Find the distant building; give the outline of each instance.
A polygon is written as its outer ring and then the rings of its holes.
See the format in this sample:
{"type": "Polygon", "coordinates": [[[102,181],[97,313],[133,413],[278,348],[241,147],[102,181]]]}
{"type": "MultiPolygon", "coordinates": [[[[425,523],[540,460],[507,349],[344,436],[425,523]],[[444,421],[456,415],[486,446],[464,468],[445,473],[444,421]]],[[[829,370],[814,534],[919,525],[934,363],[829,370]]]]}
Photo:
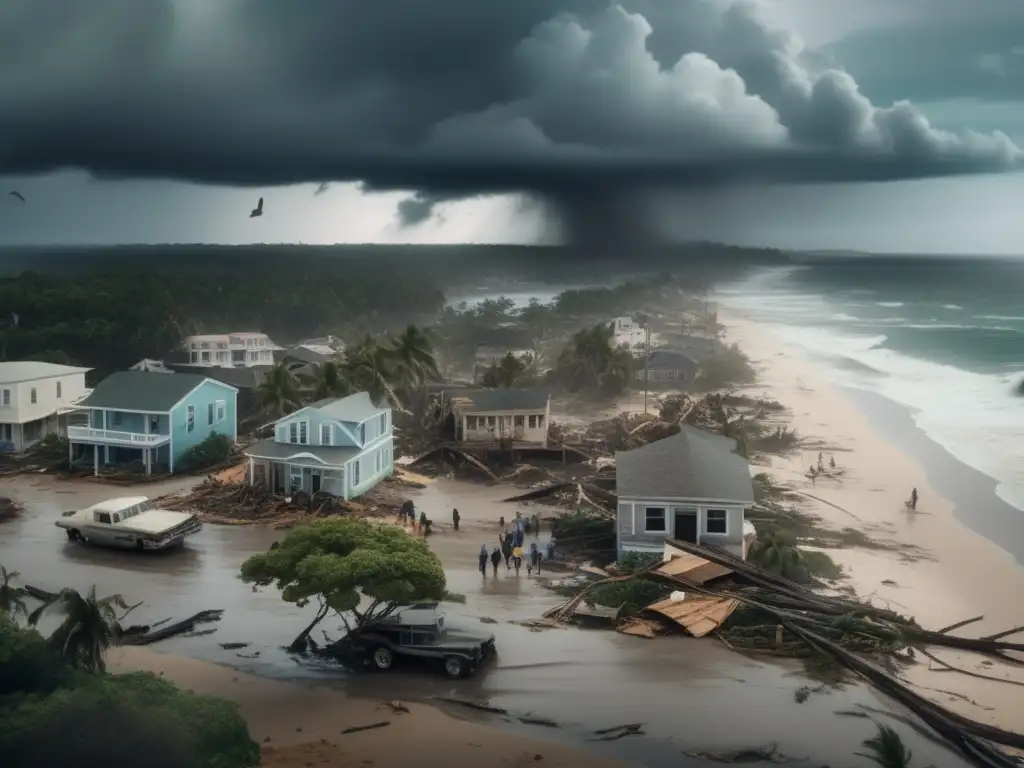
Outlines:
{"type": "Polygon", "coordinates": [[[171,374],[175,372],[162,361],[153,359],[145,358],[130,367],[129,370],[148,372],[163,373],[171,374]]]}
{"type": "Polygon", "coordinates": [[[670,350],[653,350],[646,362],[646,367],[640,366],[634,372],[635,379],[639,382],[644,382],[645,376],[650,385],[657,386],[689,384],[693,382],[699,367],[697,363],[690,356],[670,350]]]}
{"type": "Polygon", "coordinates": [[[296,493],[300,491],[310,494],[322,491],[346,499],[357,497],[394,472],[394,453],[392,413],[390,407],[377,407],[365,391],[342,398],[321,400],[277,420],[274,426],[274,437],[251,446],[245,453],[249,460],[249,484],[264,486],[276,493],[296,493]]]}
{"type": "Polygon", "coordinates": [[[459,442],[471,444],[504,444],[510,447],[547,447],[550,418],[550,392],[541,390],[487,389],[455,389],[442,392],[443,408],[446,421],[450,419],[455,439],[459,442]]]}
{"type": "Polygon", "coordinates": [[[739,557],[745,557],[747,545],[754,533],[753,526],[745,520],[745,510],[754,504],[754,491],[747,460],[735,452],[736,444],[734,440],[685,424],[679,433],[633,450],[616,453],[617,525],[618,551],[663,553],[666,539],[676,539],[700,545],[717,546],[739,557]]]}
{"type": "Polygon", "coordinates": [[[26,450],[50,433],[63,434],[66,425],[60,417],[71,412],[77,402],[89,393],[85,381],[85,374],[91,369],[44,362],[17,361],[0,363],[0,451],[19,452],[26,450]]]}
{"type": "Polygon", "coordinates": [[[87,426],[68,426],[71,459],[90,459],[97,474],[101,465],[141,461],[148,475],[155,466],[164,466],[172,474],[182,455],[215,433],[225,435],[233,441],[237,439],[236,389],[206,376],[182,373],[170,374],[141,371],[120,371],[112,374],[99,383],[76,407],[88,412],[87,426]]]}
{"type": "Polygon", "coordinates": [[[274,351],[281,349],[266,334],[255,332],[238,332],[240,333],[195,335],[184,338],[183,344],[188,356],[187,362],[191,365],[218,367],[248,367],[262,365],[272,365],[274,361],[274,351]]]}

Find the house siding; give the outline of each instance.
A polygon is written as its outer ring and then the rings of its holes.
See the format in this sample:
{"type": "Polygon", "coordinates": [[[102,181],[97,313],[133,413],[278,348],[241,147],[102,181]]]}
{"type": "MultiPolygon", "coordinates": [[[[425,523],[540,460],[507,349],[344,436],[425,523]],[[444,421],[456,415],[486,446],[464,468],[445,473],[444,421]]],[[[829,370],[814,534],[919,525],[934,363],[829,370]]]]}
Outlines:
{"type": "Polygon", "coordinates": [[[377,484],[384,478],[392,475],[394,471],[394,444],[393,437],[388,436],[369,446],[366,451],[346,465],[347,498],[354,498],[369,490],[377,484]],[[380,469],[377,468],[378,456],[380,461],[380,469]],[[354,466],[359,464],[358,475],[354,466]]]}
{"type": "MultiPolygon", "coordinates": [[[[382,435],[379,422],[379,414],[363,422],[345,422],[332,418],[328,418],[318,410],[308,407],[280,420],[275,427],[275,442],[291,444],[290,433],[292,423],[307,424],[306,445],[325,445],[321,440],[321,425],[331,426],[331,442],[326,445],[359,448],[369,444],[382,435]],[[365,425],[366,442],[362,444],[358,441],[360,424],[365,425]]],[[[381,412],[386,415],[387,425],[383,433],[391,434],[391,410],[381,412]]],[[[297,438],[301,438],[301,426],[297,432],[297,438]]]]}
{"type": "Polygon", "coordinates": [[[548,442],[548,430],[550,422],[550,404],[543,409],[532,409],[497,411],[468,411],[456,413],[461,442],[471,443],[496,441],[502,438],[546,447],[548,442]],[[495,428],[484,427],[470,428],[469,419],[486,420],[491,418],[495,420],[495,428]],[[530,427],[530,416],[535,417],[543,417],[543,426],[530,427]],[[523,422],[521,436],[511,437],[516,434],[515,418],[522,418],[523,422]],[[503,419],[511,426],[506,428],[504,432],[498,430],[503,419]]]}
{"type": "Polygon", "coordinates": [[[214,433],[226,435],[233,441],[237,439],[237,414],[236,391],[226,385],[208,379],[195,389],[171,411],[171,447],[175,463],[184,453],[200,443],[214,433]],[[217,420],[216,401],[225,401],[225,413],[223,420],[217,420]],[[188,406],[195,407],[194,426],[190,432],[188,426],[188,406]],[[208,408],[210,404],[214,404],[214,424],[208,423],[208,408]]]}
{"type": "Polygon", "coordinates": [[[69,405],[85,393],[85,372],[78,372],[27,381],[0,384],[0,424],[5,425],[0,432],[0,450],[25,451],[49,433],[64,434],[65,422],[56,415],[58,409],[69,405]],[[8,405],[3,406],[3,392],[7,393],[8,405]],[[36,402],[32,403],[32,389],[36,389],[36,402]],[[9,429],[11,440],[6,440],[6,434],[9,429]],[[56,396],[59,385],[60,397],[56,396]]]}
{"type": "Polygon", "coordinates": [[[620,500],[618,507],[617,532],[619,553],[627,551],[662,551],[666,538],[675,538],[675,509],[682,508],[697,510],[697,543],[701,545],[720,547],[738,556],[743,557],[743,528],[745,513],[743,506],[705,500],[663,499],[657,500],[636,499],[632,500],[620,500]],[[646,511],[648,507],[666,509],[666,530],[662,532],[646,532],[646,511]],[[719,534],[707,532],[707,510],[726,510],[727,534],[719,534]]]}

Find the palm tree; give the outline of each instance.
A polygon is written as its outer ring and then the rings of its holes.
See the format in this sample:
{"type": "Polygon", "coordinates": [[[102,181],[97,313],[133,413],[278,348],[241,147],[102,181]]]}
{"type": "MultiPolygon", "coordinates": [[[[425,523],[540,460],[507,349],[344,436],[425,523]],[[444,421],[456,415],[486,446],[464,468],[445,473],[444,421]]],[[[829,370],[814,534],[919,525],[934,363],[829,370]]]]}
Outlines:
{"type": "Polygon", "coordinates": [[[311,374],[299,375],[300,381],[311,389],[312,397],[317,400],[335,397],[343,397],[352,393],[352,386],[344,374],[342,363],[336,360],[330,360],[315,365],[311,374]]]}
{"type": "Polygon", "coordinates": [[[274,417],[279,418],[298,409],[301,405],[301,401],[297,379],[284,363],[278,363],[269,370],[257,389],[260,402],[264,409],[274,417]]]}
{"type": "Polygon", "coordinates": [[[439,376],[431,332],[410,324],[403,332],[392,339],[391,344],[395,355],[409,374],[413,384],[423,384],[428,378],[439,376]]]}
{"type": "Polygon", "coordinates": [[[806,566],[802,555],[796,544],[796,538],[791,532],[783,529],[767,531],[753,542],[748,553],[748,560],[758,566],[770,572],[789,578],[806,573],[806,566]]]}
{"type": "Polygon", "coordinates": [[[899,735],[890,727],[876,723],[878,730],[876,736],[865,740],[861,743],[870,751],[866,753],[855,753],[859,756],[867,758],[883,768],[910,768],[912,755],[911,751],[904,745],[899,735]]]}
{"type": "Polygon", "coordinates": [[[121,630],[114,607],[126,610],[128,606],[119,594],[97,599],[95,587],[84,597],[74,589],[64,589],[52,600],[34,611],[29,617],[30,624],[35,625],[44,613],[52,610],[65,614],[65,619],[49,638],[47,642],[73,666],[84,668],[92,672],[101,673],[105,672],[104,652],[118,641],[121,630]]]}
{"type": "Polygon", "coordinates": [[[8,572],[5,567],[0,566],[0,577],[2,581],[0,585],[0,614],[4,614],[16,619],[19,614],[28,618],[28,611],[24,598],[28,595],[24,589],[12,586],[10,582],[21,575],[17,572],[8,572]]]}
{"type": "Polygon", "coordinates": [[[628,350],[616,347],[614,343],[614,329],[612,325],[602,323],[574,334],[570,343],[559,358],[557,368],[564,383],[570,391],[593,389],[616,395],[628,386],[633,367],[633,359],[628,350]]]}
{"type": "Polygon", "coordinates": [[[395,371],[397,360],[392,349],[376,344],[371,337],[367,337],[360,345],[347,353],[343,369],[346,380],[350,382],[355,389],[367,392],[374,403],[379,404],[385,401],[393,408],[401,410],[402,406],[392,383],[398,378],[395,371]]]}

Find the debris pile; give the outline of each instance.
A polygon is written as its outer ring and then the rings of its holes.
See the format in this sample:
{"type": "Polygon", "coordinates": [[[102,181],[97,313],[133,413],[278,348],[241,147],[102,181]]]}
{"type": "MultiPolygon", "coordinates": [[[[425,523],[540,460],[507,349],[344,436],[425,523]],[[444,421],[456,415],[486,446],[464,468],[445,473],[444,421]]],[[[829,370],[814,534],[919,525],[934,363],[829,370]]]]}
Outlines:
{"type": "Polygon", "coordinates": [[[18,518],[23,508],[20,504],[7,497],[0,497],[0,523],[11,521],[18,518]]]}

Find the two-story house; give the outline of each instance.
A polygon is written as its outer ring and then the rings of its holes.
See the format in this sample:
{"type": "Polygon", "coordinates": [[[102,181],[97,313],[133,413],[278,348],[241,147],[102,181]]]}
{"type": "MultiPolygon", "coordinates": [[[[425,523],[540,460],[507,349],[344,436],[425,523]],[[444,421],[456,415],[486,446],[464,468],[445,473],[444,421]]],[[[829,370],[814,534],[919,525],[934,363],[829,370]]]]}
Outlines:
{"type": "Polygon", "coordinates": [[[321,491],[346,499],[354,498],[369,490],[394,471],[394,451],[392,413],[389,407],[375,405],[367,393],[359,392],[344,398],[320,400],[280,419],[275,424],[273,438],[252,445],[245,453],[249,460],[249,484],[264,486],[276,493],[315,493],[321,491]]]}
{"type": "Polygon", "coordinates": [[[176,464],[183,454],[215,433],[237,440],[236,401],[237,390],[229,385],[201,375],[185,373],[163,373],[143,371],[120,371],[107,376],[78,406],[88,412],[88,426],[68,426],[71,460],[90,458],[96,474],[103,465],[141,461],[148,475],[155,466],[173,473],[176,464]]]}
{"type": "Polygon", "coordinates": [[[0,363],[0,452],[22,452],[50,433],[62,434],[65,425],[60,417],[87,393],[85,374],[91,369],[43,362],[18,361],[0,363]]]}
{"type": "Polygon", "coordinates": [[[188,336],[183,341],[183,345],[188,355],[188,363],[192,365],[222,367],[236,367],[269,366],[274,364],[274,351],[282,349],[270,339],[267,334],[255,332],[238,332],[225,334],[209,334],[188,336]]]}
{"type": "Polygon", "coordinates": [[[739,557],[745,557],[747,544],[754,532],[752,524],[745,520],[745,510],[754,504],[753,484],[747,460],[735,452],[736,441],[689,425],[684,425],[679,433],[632,450],[616,453],[617,525],[618,551],[664,553],[666,539],[676,539],[700,545],[720,547],[739,557]]]}

